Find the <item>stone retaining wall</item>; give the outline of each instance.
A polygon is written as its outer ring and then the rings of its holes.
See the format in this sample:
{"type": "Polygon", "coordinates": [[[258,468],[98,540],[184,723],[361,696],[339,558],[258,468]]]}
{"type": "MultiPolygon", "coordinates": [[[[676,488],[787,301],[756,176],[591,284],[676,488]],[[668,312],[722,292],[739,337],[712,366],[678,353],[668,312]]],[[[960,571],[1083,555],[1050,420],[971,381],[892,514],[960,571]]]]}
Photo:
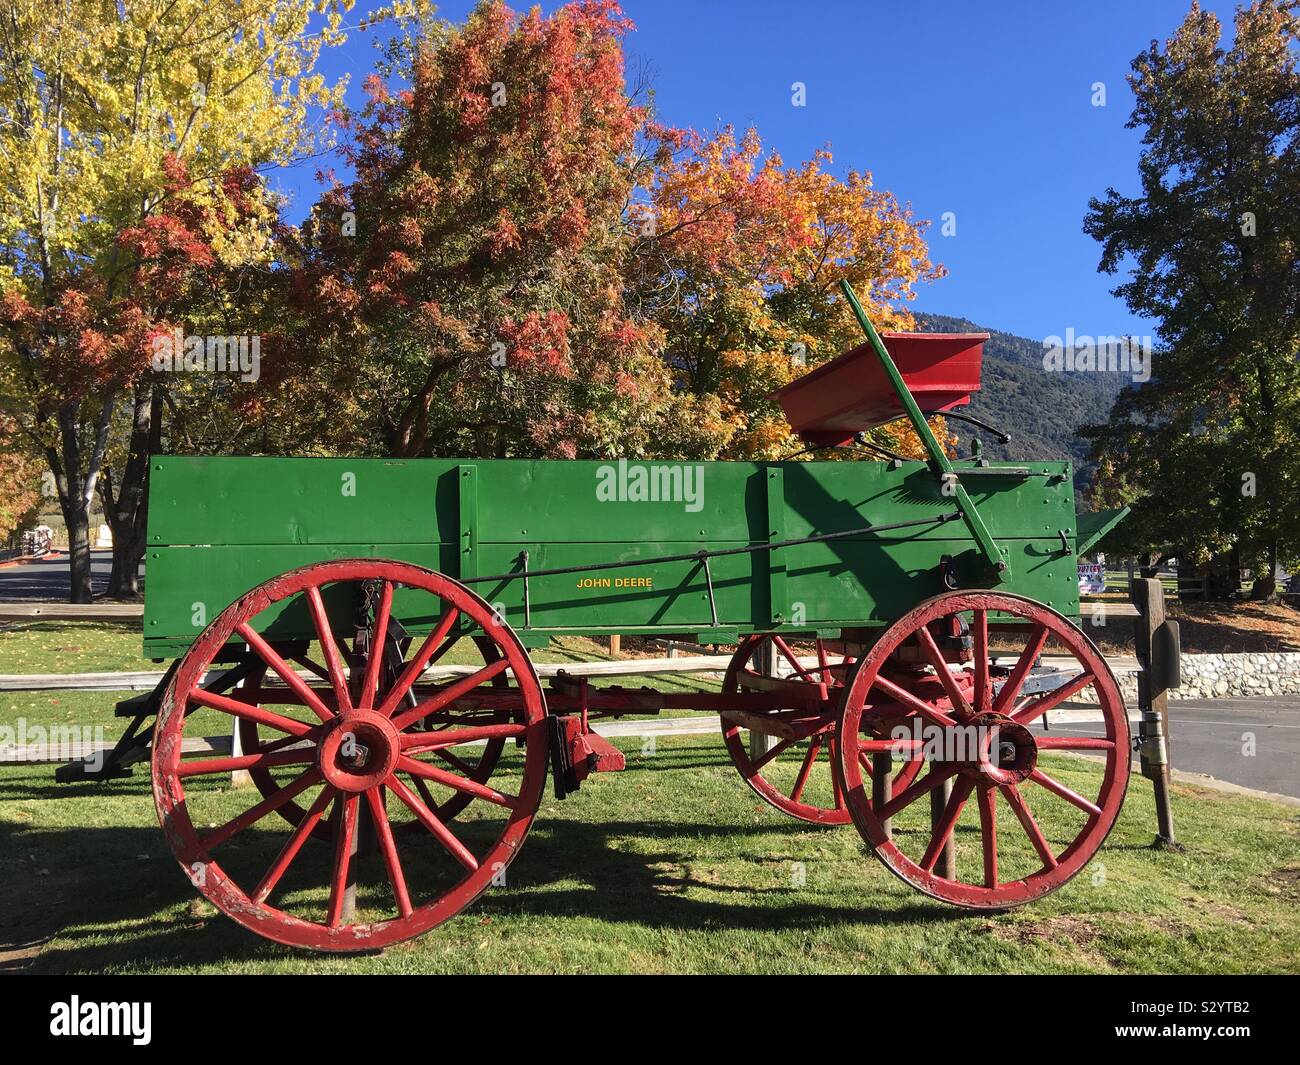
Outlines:
{"type": "MultiPolygon", "coordinates": [[[[1182,686],[1167,693],[1171,699],[1195,699],[1295,695],[1300,694],[1300,653],[1222,653],[1218,654],[1182,654],[1181,659],[1182,686]]],[[[1136,698],[1136,675],[1130,673],[1120,678],[1121,689],[1126,701],[1131,705],[1136,698]]]]}

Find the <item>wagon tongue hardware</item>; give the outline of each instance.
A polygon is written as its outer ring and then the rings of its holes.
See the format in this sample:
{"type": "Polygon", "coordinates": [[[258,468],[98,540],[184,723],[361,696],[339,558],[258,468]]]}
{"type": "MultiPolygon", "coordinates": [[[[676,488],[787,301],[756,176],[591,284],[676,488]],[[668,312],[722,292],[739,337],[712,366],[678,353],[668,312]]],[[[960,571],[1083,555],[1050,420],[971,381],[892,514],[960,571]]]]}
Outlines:
{"type": "Polygon", "coordinates": [[[578,790],[581,784],[591,773],[620,771],[626,768],[626,759],[621,751],[591,729],[589,721],[589,686],[587,678],[574,678],[562,672],[552,680],[552,689],[577,701],[579,713],[548,716],[551,745],[553,786],[556,798],[562,800],[569,794],[578,790]]]}

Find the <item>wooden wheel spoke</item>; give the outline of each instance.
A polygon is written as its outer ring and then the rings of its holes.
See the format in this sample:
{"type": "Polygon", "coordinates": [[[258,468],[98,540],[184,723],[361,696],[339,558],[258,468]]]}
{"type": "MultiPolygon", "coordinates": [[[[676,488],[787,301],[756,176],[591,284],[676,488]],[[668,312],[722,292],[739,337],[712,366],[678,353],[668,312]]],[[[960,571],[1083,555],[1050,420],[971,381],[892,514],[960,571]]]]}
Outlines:
{"type": "Polygon", "coordinates": [[[939,822],[934,828],[930,842],[920,864],[925,872],[932,873],[940,855],[953,833],[957,821],[974,786],[973,782],[968,778],[962,777],[956,782],[939,822]]]}
{"type": "Polygon", "coordinates": [[[394,587],[390,581],[383,581],[373,627],[370,636],[366,667],[360,698],[360,708],[369,710],[373,708],[383,659],[392,606],[394,587]]]}
{"type": "Polygon", "coordinates": [[[435,798],[423,778],[416,776],[412,776],[411,779],[419,795],[430,808],[436,811],[440,808],[441,804],[435,798]]]}
{"type": "Polygon", "coordinates": [[[752,765],[754,770],[759,770],[771,762],[796,742],[795,738],[787,738],[777,742],[773,747],[758,758],[753,760],[752,765]]]}
{"type": "Polygon", "coordinates": [[[336,792],[327,785],[321,791],[291,834],[276,859],[256,886],[250,896],[257,903],[265,902],[277,885],[322,817],[326,807],[336,792]]]}
{"type": "Polygon", "coordinates": [[[794,787],[790,795],[791,800],[795,802],[799,801],[809,778],[810,774],[821,748],[821,740],[818,736],[813,738],[796,779],[794,787]]]}
{"type": "Polygon", "coordinates": [[[189,701],[214,709],[220,710],[233,716],[260,724],[295,737],[303,737],[313,732],[316,726],[270,711],[251,703],[244,702],[198,688],[193,688],[188,697],[189,701]]]}
{"type": "Polygon", "coordinates": [[[337,928],[341,922],[348,888],[348,876],[351,864],[353,842],[357,828],[358,795],[338,795],[335,801],[335,846],[327,915],[327,923],[330,928],[337,928]]]}
{"type": "Polygon", "coordinates": [[[1041,769],[1035,768],[1029,778],[1057,796],[1069,802],[1094,817],[1099,815],[1103,812],[1098,806],[1046,774],[1041,769]]]}
{"type": "Polygon", "coordinates": [[[472,872],[478,869],[479,863],[473,855],[419,797],[414,794],[397,777],[390,777],[386,785],[412,812],[416,817],[465,868],[472,872]]]}
{"type": "Polygon", "coordinates": [[[1047,870],[1053,869],[1059,864],[1016,784],[1003,785],[1001,790],[1047,870]]]}
{"type": "Polygon", "coordinates": [[[393,719],[393,723],[399,730],[403,730],[421,719],[451,703],[476,687],[486,683],[509,668],[509,661],[504,657],[495,660],[484,667],[439,689],[436,694],[405,711],[393,719]]]}
{"type": "Polygon", "coordinates": [[[449,747],[499,738],[510,738],[524,735],[527,731],[525,724],[506,724],[446,729],[438,732],[403,732],[401,739],[403,750],[408,753],[442,750],[449,747]]]}
{"type": "Polygon", "coordinates": [[[1040,654],[1048,636],[1048,628],[1041,622],[1036,622],[1028,642],[993,703],[992,708],[994,712],[1005,714],[1008,707],[1014,705],[1026,678],[1040,654]]]}
{"type": "Polygon", "coordinates": [[[983,855],[984,886],[988,888],[996,888],[998,883],[998,858],[996,824],[996,789],[991,786],[979,786],[977,797],[980,818],[981,840],[983,855]]]}
{"type": "Polygon", "coordinates": [[[317,755],[314,748],[257,753],[201,760],[181,761],[176,769],[176,776],[183,778],[199,775],[234,772],[239,770],[268,769],[279,766],[313,763],[317,755]]]}
{"type": "Polygon", "coordinates": [[[1086,670],[1077,677],[1063,686],[1027,704],[1012,715],[1012,719],[1022,725],[1027,725],[1090,685],[1096,678],[1093,673],[1086,670]]]}
{"type": "Polygon", "coordinates": [[[859,748],[858,753],[859,764],[863,772],[868,779],[874,778],[874,762],[872,757],[866,750],[859,748]]]}
{"type": "Polygon", "coordinates": [[[514,809],[517,804],[518,796],[505,794],[478,782],[450,773],[428,764],[404,755],[398,758],[397,768],[409,774],[474,796],[509,809],[514,809]]]}
{"type": "Polygon", "coordinates": [[[878,688],[891,698],[923,717],[944,728],[956,727],[956,721],[946,713],[924,702],[900,686],[878,674],[872,684],[872,688],[878,688]]]}
{"type": "Polygon", "coordinates": [[[818,670],[822,682],[828,684],[832,682],[828,675],[831,668],[825,647],[824,642],[821,638],[816,638],[816,648],[819,665],[818,670]]]}
{"type": "Polygon", "coordinates": [[[300,699],[324,722],[332,720],[335,715],[287,662],[271,647],[269,643],[246,622],[241,622],[235,630],[300,699]]]}
{"type": "Polygon", "coordinates": [[[407,663],[402,673],[387,694],[377,712],[390,717],[409,689],[416,682],[435,654],[443,644],[459,617],[459,610],[453,606],[449,606],[436,627],[423,642],[412,659],[407,663]]]}
{"type": "Polygon", "coordinates": [[[836,810],[845,810],[845,805],[842,786],[839,771],[839,741],[833,738],[828,741],[829,768],[835,805],[836,810]]]}
{"type": "Polygon", "coordinates": [[[464,761],[445,749],[438,748],[433,750],[433,754],[439,759],[467,776],[472,776],[475,771],[475,767],[464,761]]]}
{"type": "Polygon", "coordinates": [[[199,842],[206,851],[212,849],[290,801],[303,791],[323,779],[319,769],[313,765],[293,780],[240,815],[202,837],[199,842]]]}
{"type": "Polygon", "coordinates": [[[937,764],[932,762],[931,767],[925,776],[915,781],[896,795],[892,796],[875,814],[881,820],[887,819],[899,813],[917,799],[929,793],[942,784],[958,771],[954,763],[937,764]]]}
{"type": "Polygon", "coordinates": [[[782,637],[774,635],[771,638],[773,643],[789,663],[796,674],[805,679],[810,681],[814,679],[812,673],[801,665],[793,651],[782,637]]]}
{"type": "Polygon", "coordinates": [[[381,787],[376,787],[365,792],[380,851],[383,857],[399,913],[404,918],[412,914],[413,910],[403,870],[390,823],[387,814],[381,787]]]}
{"type": "Polygon", "coordinates": [[[333,635],[319,586],[313,585],[306,590],[309,609],[326,664],[327,677],[334,691],[337,704],[344,711],[352,709],[348,687],[338,646],[333,635]]]}
{"type": "Polygon", "coordinates": [[[923,625],[917,631],[916,635],[922,649],[946,692],[954,712],[964,717],[969,717],[972,713],[971,707],[958,686],[950,669],[927,626],[923,625]]]}

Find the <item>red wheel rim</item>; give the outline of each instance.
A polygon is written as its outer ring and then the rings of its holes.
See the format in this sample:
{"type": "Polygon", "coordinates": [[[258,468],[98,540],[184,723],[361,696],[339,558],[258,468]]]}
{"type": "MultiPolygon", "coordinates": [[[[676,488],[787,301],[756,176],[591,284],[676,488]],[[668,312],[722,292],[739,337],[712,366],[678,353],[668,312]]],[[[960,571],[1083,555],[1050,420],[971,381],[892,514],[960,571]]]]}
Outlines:
{"type": "Polygon", "coordinates": [[[185,874],[217,908],[256,933],[285,944],[327,951],[370,951],[418,935],[455,915],[500,878],[524,841],[540,801],[548,763],[544,700],[534,670],[519,640],[484,601],[455,580],[411,564],[373,560],[345,560],[310,565],[268,581],[232,604],[201,634],[183,659],[164,696],[153,743],[153,787],[160,823],[185,874]],[[375,646],[381,647],[396,589],[419,595],[433,631],[416,643],[396,683],[381,687],[378,655],[368,661],[354,707],[320,589],[341,582],[378,582],[375,646]],[[286,704],[297,698],[296,714],[200,690],[197,683],[231,639],[246,641],[287,684],[286,704]],[[330,684],[306,685],[258,633],[252,620],[269,608],[298,596],[305,598],[329,666],[330,684]],[[199,709],[221,711],[276,731],[281,738],[241,757],[183,759],[186,721],[199,709]],[[517,793],[498,789],[427,762],[422,755],[510,737],[525,743],[517,793]],[[493,643],[501,656],[490,665],[426,692],[414,711],[401,705],[403,694],[447,650],[467,621],[493,643]],[[406,781],[416,776],[443,789],[468,792],[493,814],[453,831],[406,781]],[[364,920],[347,915],[360,863],[354,850],[361,819],[374,826],[375,852],[369,870],[382,869],[381,885],[368,885],[364,920]],[[290,775],[269,798],[204,787],[235,769],[274,769],[290,775]],[[332,850],[312,849],[327,865],[324,883],[295,887],[286,881],[307,854],[302,846],[323,822],[331,828],[332,850]],[[197,829],[190,807],[195,799],[245,807],[222,822],[197,829]],[[300,796],[307,806],[297,826],[267,837],[263,828],[280,824],[267,814],[300,796]],[[497,693],[491,715],[509,714],[510,722],[479,724],[485,717],[472,698],[481,687],[497,693]],[[395,831],[398,813],[427,829],[422,840],[395,831]],[[407,732],[412,723],[434,717],[447,726],[438,732],[407,732]],[[507,693],[487,686],[508,670],[514,682],[507,693]],[[289,902],[270,902],[280,892],[289,902]]]}
{"type": "MultiPolygon", "coordinates": [[[[853,662],[851,656],[830,652],[822,640],[816,640],[816,664],[802,664],[786,640],[770,633],[747,636],[731,659],[721,688],[725,694],[754,689],[761,675],[754,666],[754,659],[767,643],[791,672],[786,679],[826,685],[827,694],[819,720],[809,737],[794,740],[778,739],[766,755],[755,758],[750,754],[749,731],[738,721],[721,714],[723,738],[730,757],[745,782],[762,799],[780,811],[808,823],[828,826],[847,825],[851,819],[840,785],[837,767],[839,701],[853,662]]],[[[921,760],[905,762],[893,777],[896,790],[907,786],[921,768],[921,760]]],[[[870,758],[863,768],[870,776],[870,758]]]]}
{"type": "Polygon", "coordinates": [[[1129,724],[1116,682],[1100,653],[1083,632],[1051,608],[1022,597],[992,591],[949,592],[923,603],[889,628],[860,663],[845,696],[840,762],[848,808],[860,832],[886,866],[906,882],[934,898],[966,907],[996,909],[1024,904],[1059,888],[1082,869],[1104,842],[1118,815],[1130,775],[1129,724]],[[919,724],[954,741],[941,757],[925,758],[925,772],[877,811],[859,768],[861,756],[888,746],[900,725],[916,736],[919,724]],[[973,682],[970,699],[945,683],[939,669],[949,670],[928,625],[953,616],[969,617],[973,682]],[[891,678],[886,665],[905,640],[918,645],[948,697],[922,702],[891,678]],[[1030,728],[1047,712],[1090,690],[1095,694],[1103,737],[1042,733],[1030,728]],[[1021,692],[1030,671],[1047,641],[1052,641],[1051,653],[1074,657],[1078,674],[1065,685],[1041,694],[1021,692]],[[1105,768],[1093,799],[1057,779],[1072,768],[1059,755],[1072,752],[1103,757],[1105,768]],[[994,624],[1021,623],[1016,642],[1015,663],[1003,680],[989,669],[990,615],[995,614],[994,624]],[[951,793],[934,825],[929,821],[929,793],[951,780],[951,793]],[[935,871],[946,843],[959,838],[954,879],[935,871]],[[952,757],[959,736],[984,738],[966,745],[965,757],[952,757]],[[909,830],[900,832],[900,818],[911,817],[909,830]],[[1001,757],[991,757],[991,743],[997,743],[1001,757]],[[892,839],[885,829],[885,819],[892,821],[892,839]]]}

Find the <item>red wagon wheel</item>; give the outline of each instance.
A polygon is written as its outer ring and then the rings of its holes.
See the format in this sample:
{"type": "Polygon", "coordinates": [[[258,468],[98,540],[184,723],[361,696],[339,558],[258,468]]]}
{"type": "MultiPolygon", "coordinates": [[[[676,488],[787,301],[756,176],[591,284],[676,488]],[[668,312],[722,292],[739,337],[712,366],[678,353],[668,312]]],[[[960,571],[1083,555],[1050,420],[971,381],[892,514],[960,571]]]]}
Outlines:
{"type": "MultiPolygon", "coordinates": [[[[795,737],[778,737],[766,753],[755,757],[750,748],[751,732],[743,719],[721,714],[721,726],[727,751],[743,779],[761,798],[786,814],[810,823],[830,826],[847,824],[852,819],[843,798],[837,768],[839,700],[854,659],[844,654],[832,654],[821,639],[816,640],[817,664],[802,664],[786,640],[774,633],[747,636],[731,659],[722,686],[723,693],[769,690],[767,674],[757,664],[767,655],[790,670],[784,680],[826,689],[819,712],[786,715],[795,737]]],[[[906,787],[920,770],[921,760],[906,761],[895,775],[895,788],[906,787]]],[[[863,769],[870,776],[871,768],[869,755],[863,769]]]]}
{"type": "Polygon", "coordinates": [[[417,935],[452,917],[500,878],[522,844],[540,802],[548,761],[544,698],[531,663],[516,636],[477,595],[448,577],[407,563],[346,559],[310,565],[269,580],[227,608],[191,645],[164,696],[153,743],[153,787],[159,818],[174,854],[195,886],[223,912],[256,933],[285,944],[331,951],[373,950],[417,935]],[[371,582],[378,592],[372,647],[382,648],[396,591],[403,590],[403,618],[427,617],[432,630],[406,659],[397,680],[385,685],[378,653],[367,659],[357,699],[351,694],[324,604],[334,584],[371,582]],[[257,618],[272,616],[296,599],[306,603],[327,664],[329,683],[306,683],[258,632],[257,618]],[[246,702],[199,688],[199,679],[231,640],[244,641],[287,686],[282,693],[246,702]],[[254,722],[279,736],[240,756],[183,758],[188,723],[215,711],[254,722]],[[481,630],[498,654],[486,666],[433,689],[408,709],[403,697],[427,667],[444,655],[466,623],[481,630]],[[492,787],[455,768],[458,754],[482,741],[522,739],[522,765],[510,772],[518,788],[492,787]],[[483,800],[454,831],[419,792],[430,787],[483,800]],[[223,775],[241,769],[273,772],[278,786],[268,797],[217,787],[223,775]],[[296,827],[267,832],[267,815],[298,798],[306,808],[296,827]],[[334,847],[302,849],[320,825],[327,826],[334,847]],[[395,830],[411,820],[427,830],[419,840],[395,830]],[[437,731],[407,731],[419,719],[437,721],[437,731]],[[373,834],[374,856],[358,845],[366,827],[373,834]],[[509,671],[514,683],[507,690],[492,685],[509,671]],[[444,753],[455,761],[432,763],[444,753]]]}
{"type": "Polygon", "coordinates": [[[924,602],[889,628],[858,667],[845,698],[841,762],[847,803],[855,824],[881,860],[902,879],[932,897],[966,907],[996,909],[1024,904],[1057,889],[1077,873],[1101,846],[1118,816],[1130,772],[1129,722],[1114,677],[1096,647],[1076,626],[1048,607],[1017,595],[980,591],[946,593],[924,602]],[[862,755],[887,748],[901,737],[925,757],[927,772],[875,810],[859,769],[862,755]],[[966,620],[972,641],[970,697],[957,686],[929,626],[954,616],[966,620]],[[921,701],[891,675],[890,658],[906,641],[925,656],[944,690],[944,696],[921,701]],[[1102,736],[1035,731],[1031,726],[1068,699],[1083,697],[1092,689],[1102,736]],[[1074,659],[1065,684],[1042,691],[1028,682],[1037,658],[1049,643],[1051,652],[1074,659]],[[1059,778],[1075,773],[1087,782],[1086,763],[1060,757],[1056,751],[1100,755],[1104,767],[1099,781],[1069,785],[1059,778]],[[1003,643],[1014,641],[1015,663],[1008,672],[990,668],[990,631],[1003,643]],[[957,840],[956,878],[941,876],[937,868],[946,847],[957,840]],[[940,815],[931,819],[928,796],[939,787],[952,788],[940,815]],[[962,860],[968,839],[977,860],[962,860]],[[961,814],[973,807],[976,814],[961,825],[961,814]]]}
{"type": "MultiPolygon", "coordinates": [[[[435,750],[435,756],[462,772],[469,779],[481,784],[488,783],[506,745],[506,739],[497,737],[484,741],[481,747],[467,750],[455,755],[445,750],[435,750]]],[[[440,800],[433,796],[421,777],[413,777],[412,782],[435,814],[445,822],[453,819],[475,801],[476,796],[465,791],[452,791],[440,800]]],[[[262,743],[258,722],[242,717],[236,723],[240,733],[240,747],[243,752],[253,752],[261,749],[262,743]]],[[[249,776],[264,798],[269,798],[281,788],[268,767],[249,769],[249,776]]],[[[494,642],[483,636],[473,636],[472,640],[483,659],[483,665],[490,665],[502,655],[494,642]]],[[[308,812],[298,803],[291,801],[278,806],[276,813],[291,825],[297,825],[308,812]]],[[[327,841],[331,838],[330,825],[320,821],[310,835],[313,839],[327,841]]],[[[263,668],[250,679],[254,690],[260,688],[267,669],[263,668]]],[[[249,700],[248,689],[239,687],[231,696],[243,702],[249,700]]],[[[490,682],[497,687],[509,687],[509,679],[499,674],[490,682]]],[[[508,711],[498,711],[495,723],[505,723],[511,719],[508,711]]],[[[407,731],[416,731],[421,722],[414,722],[407,731]]],[[[420,827],[417,822],[407,826],[414,831],[420,827]]]]}

